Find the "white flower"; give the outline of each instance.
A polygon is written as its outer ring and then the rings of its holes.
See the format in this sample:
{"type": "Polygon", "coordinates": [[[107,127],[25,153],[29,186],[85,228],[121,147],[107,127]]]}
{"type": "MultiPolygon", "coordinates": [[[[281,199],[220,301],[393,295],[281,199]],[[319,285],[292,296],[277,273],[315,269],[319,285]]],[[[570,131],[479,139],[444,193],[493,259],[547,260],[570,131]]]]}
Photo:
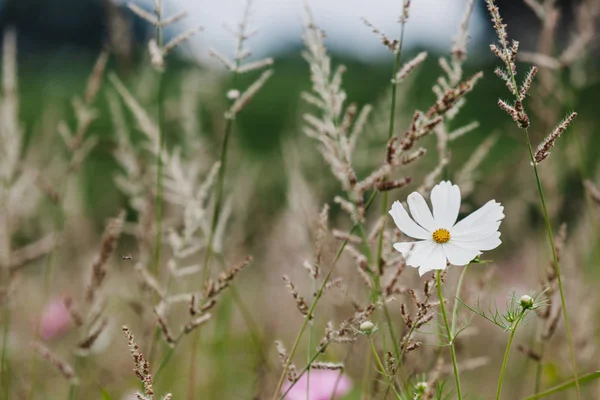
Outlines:
{"type": "Polygon", "coordinates": [[[394,202],[389,212],[398,228],[406,235],[420,241],[395,243],[393,248],[402,253],[408,265],[417,268],[421,276],[430,270],[442,270],[446,268],[447,260],[451,264],[459,266],[467,265],[483,251],[494,249],[501,244],[499,228],[501,221],[504,217],[503,208],[497,201],[491,200],[479,209],[457,223],[461,199],[460,188],[448,181],[442,181],[432,189],[430,196],[433,210],[433,216],[422,194],[414,192],[408,196],[407,201],[412,219],[399,201],[394,202]]]}

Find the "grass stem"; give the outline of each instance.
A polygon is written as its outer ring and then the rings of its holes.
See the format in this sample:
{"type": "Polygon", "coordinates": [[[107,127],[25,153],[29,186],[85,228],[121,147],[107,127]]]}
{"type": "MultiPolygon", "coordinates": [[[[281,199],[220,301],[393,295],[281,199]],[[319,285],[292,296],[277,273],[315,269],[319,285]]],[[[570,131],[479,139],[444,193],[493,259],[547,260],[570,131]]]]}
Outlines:
{"type": "Polygon", "coordinates": [[[448,343],[450,350],[451,357],[452,361],[453,371],[458,400],[462,400],[462,393],[457,362],[457,360],[454,345],[454,338],[449,324],[447,315],[445,307],[443,295],[441,287],[441,273],[438,269],[436,272],[436,277],[438,297],[440,302],[440,308],[443,318],[447,335],[448,343]]]}

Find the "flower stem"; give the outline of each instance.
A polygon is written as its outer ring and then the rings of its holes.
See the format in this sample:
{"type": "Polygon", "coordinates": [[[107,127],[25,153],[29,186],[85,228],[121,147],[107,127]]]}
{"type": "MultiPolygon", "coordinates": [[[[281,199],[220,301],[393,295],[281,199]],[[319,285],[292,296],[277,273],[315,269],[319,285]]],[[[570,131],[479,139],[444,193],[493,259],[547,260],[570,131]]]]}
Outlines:
{"type": "Polygon", "coordinates": [[[505,351],[505,353],[498,382],[497,390],[495,399],[499,400],[502,386],[504,378],[506,367],[510,351],[511,346],[518,326],[522,319],[525,314],[525,309],[523,309],[520,314],[517,318],[514,324],[511,328],[511,332],[509,338],[505,351]]]}
{"type": "Polygon", "coordinates": [[[444,300],[441,287],[441,273],[439,269],[436,273],[437,288],[438,296],[440,303],[440,307],[444,322],[449,343],[450,352],[451,356],[457,395],[458,400],[462,400],[462,393],[457,362],[457,360],[454,345],[454,339],[450,327],[445,307],[444,300]]]}
{"type": "Polygon", "coordinates": [[[458,282],[456,292],[453,308],[451,324],[451,334],[454,336],[456,333],[456,323],[458,311],[458,301],[455,299],[460,298],[460,294],[463,281],[464,278],[466,274],[466,272],[470,264],[467,264],[463,269],[458,282]]]}
{"type": "Polygon", "coordinates": [[[381,373],[385,376],[387,383],[388,381],[388,386],[391,386],[395,394],[397,399],[401,400],[402,398],[400,394],[398,392],[390,377],[387,373],[374,345],[371,335],[368,336],[370,346],[373,354],[381,373]]]}
{"type": "Polygon", "coordinates": [[[532,162],[543,213],[547,229],[547,233],[551,248],[553,257],[553,262],[559,290],[563,315],[570,353],[570,359],[572,366],[578,399],[581,399],[580,387],[579,387],[577,366],[576,362],[573,342],[570,328],[567,308],[562,281],[553,232],[547,209],[544,193],[534,156],[529,134],[527,129],[525,129],[525,135],[531,162],[532,162]]]}

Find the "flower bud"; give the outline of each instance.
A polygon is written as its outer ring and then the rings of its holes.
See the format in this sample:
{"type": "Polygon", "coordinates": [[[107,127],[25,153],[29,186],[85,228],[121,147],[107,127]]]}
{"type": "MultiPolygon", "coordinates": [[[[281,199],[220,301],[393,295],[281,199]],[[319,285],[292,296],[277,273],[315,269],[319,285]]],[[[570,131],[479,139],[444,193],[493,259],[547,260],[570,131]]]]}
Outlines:
{"type": "Polygon", "coordinates": [[[368,320],[361,323],[359,329],[366,334],[370,334],[374,332],[375,326],[371,321],[368,320]]]}
{"type": "Polygon", "coordinates": [[[233,89],[232,89],[228,91],[226,95],[229,100],[234,100],[239,98],[240,97],[240,93],[239,90],[233,89]]]}
{"type": "Polygon", "coordinates": [[[533,298],[531,296],[527,295],[523,295],[520,299],[520,303],[524,310],[525,309],[529,309],[533,308],[534,302],[533,298]]]}
{"type": "Polygon", "coordinates": [[[424,394],[424,393],[427,389],[428,384],[424,381],[422,381],[415,384],[415,390],[417,394],[424,394]]]}

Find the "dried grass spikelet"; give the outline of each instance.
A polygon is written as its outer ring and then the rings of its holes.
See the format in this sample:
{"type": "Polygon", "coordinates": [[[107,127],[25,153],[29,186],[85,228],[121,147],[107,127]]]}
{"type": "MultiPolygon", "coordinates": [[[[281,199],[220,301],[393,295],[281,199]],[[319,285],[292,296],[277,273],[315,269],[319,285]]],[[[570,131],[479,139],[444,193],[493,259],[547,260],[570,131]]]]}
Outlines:
{"type": "Polygon", "coordinates": [[[148,362],[143,355],[139,347],[135,341],[135,338],[129,327],[124,325],[122,328],[124,334],[128,342],[128,346],[134,363],[134,372],[137,378],[142,382],[144,389],[144,395],[151,399],[154,394],[153,385],[153,379],[150,371],[150,367],[148,362]]]}
{"type": "Polygon", "coordinates": [[[595,186],[593,182],[589,180],[585,180],[584,183],[586,189],[588,193],[588,194],[594,202],[600,205],[600,189],[596,186],[595,186]]]}
{"type": "Polygon", "coordinates": [[[329,362],[312,362],[310,366],[311,369],[331,370],[335,370],[340,371],[344,370],[345,366],[343,363],[329,362]]]}
{"type": "Polygon", "coordinates": [[[101,248],[100,252],[92,265],[90,281],[88,284],[86,291],[86,300],[88,303],[92,303],[97,292],[105,279],[107,271],[106,268],[106,263],[115,250],[121,233],[125,217],[125,211],[121,211],[115,219],[111,220],[105,230],[101,243],[101,248]]]}
{"type": "Polygon", "coordinates": [[[220,274],[216,281],[209,278],[205,284],[205,288],[204,295],[205,299],[210,299],[215,297],[219,294],[230,285],[239,272],[252,262],[253,258],[251,256],[247,256],[239,263],[231,267],[226,271],[220,274]]]}
{"type": "Polygon", "coordinates": [[[92,321],[89,325],[86,335],[78,342],[77,347],[78,353],[82,356],[89,354],[93,347],[96,343],[99,338],[106,330],[109,324],[108,318],[102,318],[97,321],[92,321]]]}
{"type": "Polygon", "coordinates": [[[70,365],[59,358],[50,351],[50,350],[40,343],[34,342],[32,345],[34,349],[42,358],[46,360],[56,368],[60,374],[72,384],[78,384],[78,378],[74,370],[70,365]]]}
{"type": "Polygon", "coordinates": [[[74,301],[72,297],[68,296],[64,298],[63,302],[71,317],[76,326],[81,326],[84,324],[84,319],[79,310],[74,303],[74,301]]]}
{"type": "Polygon", "coordinates": [[[370,22],[365,18],[361,18],[362,22],[373,31],[376,35],[380,36],[381,43],[391,52],[395,54],[398,50],[398,41],[394,39],[390,39],[386,34],[382,32],[370,22]]]}
{"type": "Polygon", "coordinates": [[[190,321],[185,325],[183,330],[184,334],[188,334],[195,330],[197,328],[210,320],[212,316],[210,313],[205,313],[196,318],[195,318],[190,321]]]}
{"type": "Polygon", "coordinates": [[[163,334],[163,336],[166,342],[169,346],[174,347],[176,340],[172,334],[167,322],[166,318],[156,309],[158,308],[153,308],[153,310],[156,316],[158,324],[163,334]]]}
{"type": "Polygon", "coordinates": [[[414,70],[424,62],[427,57],[427,52],[421,52],[416,56],[412,59],[404,64],[398,71],[394,79],[396,84],[402,83],[414,70]]]}
{"type": "Polygon", "coordinates": [[[62,243],[62,235],[58,232],[53,232],[32,243],[11,251],[10,257],[10,272],[13,274],[28,263],[41,257],[51,252],[62,243]]]}
{"type": "Polygon", "coordinates": [[[287,289],[288,289],[295,301],[298,309],[302,315],[309,318],[309,320],[312,320],[313,316],[311,313],[309,316],[309,307],[304,297],[300,296],[294,285],[286,274],[282,277],[286,284],[287,289]]]}
{"type": "Polygon", "coordinates": [[[332,323],[330,323],[326,326],[325,335],[322,339],[319,346],[320,351],[324,352],[330,343],[350,343],[355,341],[356,337],[355,333],[357,332],[359,325],[370,317],[376,309],[378,305],[377,303],[372,303],[365,307],[358,310],[352,315],[341,322],[337,331],[334,327],[332,323]]]}
{"type": "Polygon", "coordinates": [[[279,359],[282,366],[288,365],[287,378],[290,382],[295,382],[298,378],[297,369],[295,365],[291,361],[290,363],[288,353],[281,340],[276,340],[275,342],[278,354],[279,359]]]}
{"type": "Polygon", "coordinates": [[[262,73],[258,79],[254,82],[243,92],[240,95],[233,103],[226,114],[226,117],[229,118],[234,119],[237,114],[243,109],[258,92],[262,88],[266,82],[271,76],[274,72],[271,70],[267,70],[262,73]]]}
{"type": "Polygon", "coordinates": [[[560,136],[567,128],[575,118],[578,114],[575,112],[573,112],[568,116],[556,126],[552,133],[546,137],[544,141],[539,145],[535,153],[534,157],[536,164],[540,164],[543,161],[550,155],[550,151],[554,146],[556,141],[560,136]]]}

